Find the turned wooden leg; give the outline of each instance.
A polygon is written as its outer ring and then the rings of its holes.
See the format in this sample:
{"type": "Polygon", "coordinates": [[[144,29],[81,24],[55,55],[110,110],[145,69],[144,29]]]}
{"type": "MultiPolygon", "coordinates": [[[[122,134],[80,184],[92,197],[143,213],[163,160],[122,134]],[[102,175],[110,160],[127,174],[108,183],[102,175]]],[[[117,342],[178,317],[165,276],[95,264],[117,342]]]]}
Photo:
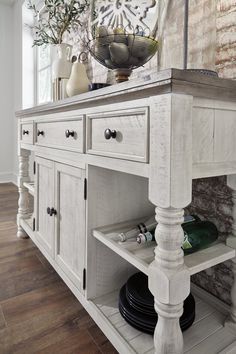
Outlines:
{"type": "Polygon", "coordinates": [[[150,111],[150,163],[149,196],[150,201],[156,206],[156,219],[158,223],[155,236],[157,243],[154,260],[151,264],[149,270],[149,288],[155,298],[155,308],[158,314],[158,321],[154,336],[155,354],[183,354],[183,338],[179,323],[179,319],[183,311],[183,302],[190,292],[190,272],[184,264],[184,255],[181,248],[184,237],[182,226],[183,220],[183,209],[191,202],[192,194],[192,112],[193,100],[192,96],[172,93],[158,96],[152,99],[150,111]]]}
{"type": "Polygon", "coordinates": [[[155,259],[150,266],[149,271],[149,287],[155,299],[155,308],[158,315],[158,322],[155,331],[154,338],[155,354],[183,354],[183,337],[179,323],[179,319],[183,312],[183,302],[190,292],[190,274],[184,263],[183,253],[181,246],[184,238],[184,234],[181,225],[183,222],[183,209],[179,209],[169,208],[165,209],[161,208],[156,208],[156,217],[158,224],[156,231],[156,240],[158,245],[155,250],[155,259]]]}
{"type": "Polygon", "coordinates": [[[20,149],[19,160],[19,168],[18,185],[19,197],[18,204],[17,225],[18,226],[17,237],[22,238],[28,238],[28,236],[25,232],[20,225],[20,221],[21,219],[25,219],[29,217],[29,194],[27,188],[24,187],[23,183],[27,181],[29,181],[29,157],[30,153],[28,150],[20,149]]]}

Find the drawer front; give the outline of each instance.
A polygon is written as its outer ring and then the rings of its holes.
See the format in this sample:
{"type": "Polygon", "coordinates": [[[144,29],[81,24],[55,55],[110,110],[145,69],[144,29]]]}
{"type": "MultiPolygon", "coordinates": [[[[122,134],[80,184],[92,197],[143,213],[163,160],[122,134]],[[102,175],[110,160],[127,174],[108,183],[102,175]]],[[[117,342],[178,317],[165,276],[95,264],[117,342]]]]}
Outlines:
{"type": "Polygon", "coordinates": [[[72,120],[47,122],[37,123],[36,126],[36,137],[37,145],[55,148],[72,151],[81,152],[81,154],[84,150],[83,145],[84,147],[84,140],[83,117],[80,119],[72,120]]]}
{"type": "Polygon", "coordinates": [[[31,144],[33,144],[34,139],[33,138],[33,123],[23,123],[22,125],[21,123],[20,134],[21,142],[31,144]]]}
{"type": "Polygon", "coordinates": [[[109,112],[111,113],[97,114],[87,116],[87,152],[91,154],[106,156],[147,163],[149,156],[149,112],[147,107],[132,110],[109,112]]]}

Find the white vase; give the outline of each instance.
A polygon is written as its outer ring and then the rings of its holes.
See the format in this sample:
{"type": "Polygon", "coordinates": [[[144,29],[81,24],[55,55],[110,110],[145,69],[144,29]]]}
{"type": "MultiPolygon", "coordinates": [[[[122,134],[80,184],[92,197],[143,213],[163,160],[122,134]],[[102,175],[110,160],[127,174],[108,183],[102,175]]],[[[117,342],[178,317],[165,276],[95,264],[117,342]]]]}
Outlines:
{"type": "Polygon", "coordinates": [[[72,50],[72,46],[68,44],[64,43],[55,46],[54,55],[54,59],[52,65],[52,77],[53,81],[56,79],[60,78],[65,79],[69,79],[71,71],[72,65],[71,58],[72,50]]]}
{"type": "Polygon", "coordinates": [[[86,92],[89,90],[88,86],[90,82],[87,76],[85,65],[82,65],[84,64],[78,62],[74,62],[72,66],[71,74],[69,80],[68,80],[66,89],[69,97],[86,92]]]}

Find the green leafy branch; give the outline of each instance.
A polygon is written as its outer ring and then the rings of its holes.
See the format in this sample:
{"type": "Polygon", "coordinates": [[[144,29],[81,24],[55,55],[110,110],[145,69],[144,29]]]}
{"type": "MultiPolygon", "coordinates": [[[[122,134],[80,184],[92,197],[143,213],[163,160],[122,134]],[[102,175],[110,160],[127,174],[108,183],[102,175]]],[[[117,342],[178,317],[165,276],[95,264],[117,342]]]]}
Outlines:
{"type": "Polygon", "coordinates": [[[62,44],[64,35],[66,32],[70,33],[71,29],[82,25],[81,16],[87,12],[89,8],[90,4],[90,0],[44,0],[44,5],[42,9],[38,10],[33,0],[28,0],[27,4],[27,8],[32,11],[35,19],[35,25],[30,27],[34,32],[34,37],[33,46],[40,46],[46,44],[62,44]]]}

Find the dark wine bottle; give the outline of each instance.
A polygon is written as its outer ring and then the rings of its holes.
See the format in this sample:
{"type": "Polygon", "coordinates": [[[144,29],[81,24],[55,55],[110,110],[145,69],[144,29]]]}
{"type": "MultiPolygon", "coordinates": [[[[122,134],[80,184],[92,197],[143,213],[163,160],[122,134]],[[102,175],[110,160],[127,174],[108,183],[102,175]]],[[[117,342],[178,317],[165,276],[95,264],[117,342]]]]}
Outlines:
{"type": "Polygon", "coordinates": [[[211,244],[217,240],[218,236],[218,231],[216,227],[212,222],[208,221],[198,221],[196,222],[183,225],[184,235],[184,241],[182,245],[183,250],[185,254],[190,254],[204,248],[206,248],[211,244]]]}
{"type": "MultiPolygon", "coordinates": [[[[197,217],[195,215],[195,219],[190,221],[190,219],[183,223],[182,226],[184,233],[184,241],[182,247],[185,255],[190,254],[207,247],[218,239],[218,231],[216,227],[212,222],[206,221],[202,221],[197,217]]],[[[153,241],[155,241],[155,228],[150,230],[146,233],[142,233],[138,235],[136,239],[137,243],[141,244],[153,241]]]]}

